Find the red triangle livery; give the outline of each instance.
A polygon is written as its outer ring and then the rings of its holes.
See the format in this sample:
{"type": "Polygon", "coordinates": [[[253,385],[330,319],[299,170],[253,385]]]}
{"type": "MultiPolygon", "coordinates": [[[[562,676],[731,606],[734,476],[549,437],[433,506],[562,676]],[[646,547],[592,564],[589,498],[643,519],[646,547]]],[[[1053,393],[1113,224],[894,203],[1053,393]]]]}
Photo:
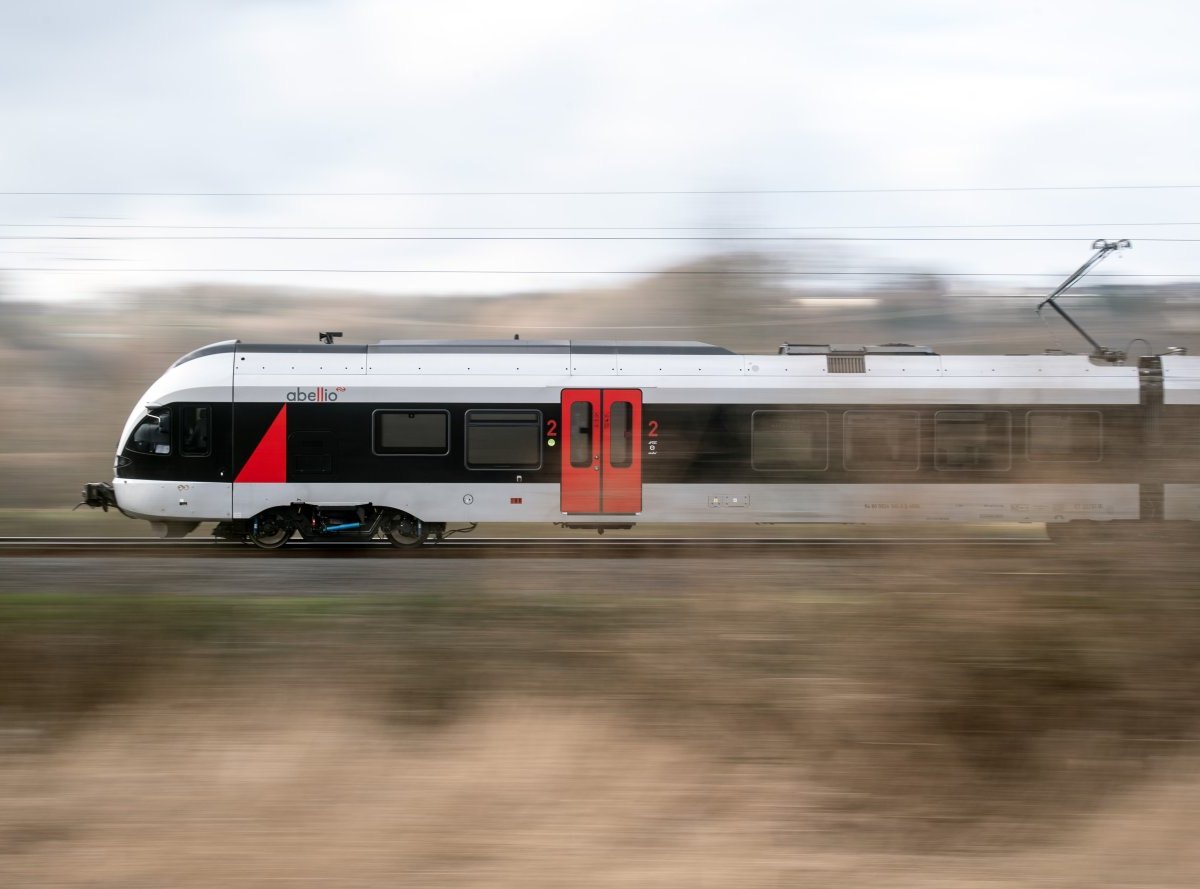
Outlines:
{"type": "Polygon", "coordinates": [[[286,483],[286,475],[287,407],[285,403],[278,414],[235,479],[235,483],[286,483]]]}

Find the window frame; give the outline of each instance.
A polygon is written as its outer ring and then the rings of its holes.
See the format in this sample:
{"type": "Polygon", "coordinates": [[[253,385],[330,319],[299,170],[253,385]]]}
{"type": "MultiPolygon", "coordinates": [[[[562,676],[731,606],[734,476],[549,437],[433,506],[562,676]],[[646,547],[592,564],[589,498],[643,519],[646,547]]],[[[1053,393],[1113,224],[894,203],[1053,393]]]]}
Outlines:
{"type": "Polygon", "coordinates": [[[544,464],[543,428],[544,418],[543,411],[538,408],[499,408],[480,407],[464,410],[463,423],[463,466],[470,471],[536,471],[541,469],[544,464]],[[510,428],[515,427],[533,429],[536,444],[537,460],[535,464],[501,464],[473,465],[470,460],[471,452],[471,432],[473,428],[481,429],[494,428],[510,428]],[[530,415],[533,419],[518,423],[505,423],[501,421],[472,423],[472,414],[512,415],[530,415]]]}
{"type": "Polygon", "coordinates": [[[179,430],[178,437],[178,451],[181,456],[187,458],[204,458],[212,456],[213,412],[211,403],[183,403],[180,407],[180,414],[202,410],[207,414],[204,421],[207,427],[207,433],[206,437],[207,447],[203,452],[186,450],[184,445],[186,420],[182,417],[178,421],[179,430]]]}
{"type": "Polygon", "coordinates": [[[758,472],[788,473],[811,472],[828,472],[831,464],[831,447],[830,418],[829,411],[821,410],[799,409],[793,410],[768,408],[753,411],[751,415],[751,445],[750,452],[752,469],[758,472]],[[824,446],[824,465],[820,467],[788,468],[762,467],[758,466],[755,461],[755,424],[759,414],[817,414],[823,416],[824,446]]]}
{"type": "Polygon", "coordinates": [[[864,408],[847,410],[842,413],[842,469],[847,472],[919,472],[921,468],[921,461],[923,454],[921,443],[921,428],[922,412],[915,410],[901,410],[864,408]],[[851,455],[851,416],[856,414],[899,416],[911,417],[913,421],[913,435],[912,439],[915,443],[915,450],[912,465],[895,465],[872,467],[849,466],[851,455]]]}
{"type": "MultiPolygon", "coordinates": [[[[1013,418],[1011,410],[988,408],[969,410],[957,408],[947,408],[933,411],[933,462],[935,471],[948,472],[1004,472],[1011,471],[1013,464],[1013,418]],[[1006,457],[1005,465],[984,467],[960,466],[943,466],[939,463],[940,458],[938,446],[938,418],[945,414],[1003,414],[1006,419],[1005,429],[1006,457]]],[[[989,428],[985,419],[985,429],[989,428]]]]}
{"type": "Polygon", "coordinates": [[[634,412],[634,405],[632,401],[624,399],[612,401],[608,405],[609,422],[608,427],[608,452],[607,463],[610,468],[627,469],[633,466],[635,453],[633,420],[634,412]],[[624,418],[619,431],[617,427],[618,406],[623,407],[620,411],[624,418]],[[620,452],[617,445],[620,441],[620,452]]]}
{"type": "Polygon", "coordinates": [[[170,405],[152,408],[148,407],[144,409],[144,413],[133,426],[122,448],[122,454],[128,453],[138,456],[163,457],[171,457],[175,455],[175,437],[173,411],[170,405]],[[133,448],[132,444],[138,431],[150,416],[158,416],[161,424],[161,417],[164,413],[169,419],[169,424],[167,434],[167,452],[160,452],[156,450],[146,451],[133,448]]]}
{"type": "Polygon", "coordinates": [[[451,450],[451,412],[446,408],[392,408],[377,408],[372,411],[371,446],[373,455],[381,457],[443,457],[449,455],[451,450]],[[445,420],[444,450],[435,453],[432,449],[418,452],[382,449],[382,424],[379,418],[380,414],[442,414],[445,420]]]}
{"type": "Polygon", "coordinates": [[[570,466],[579,469],[590,468],[593,464],[595,437],[598,430],[592,402],[585,400],[579,400],[572,403],[566,419],[569,425],[570,435],[568,452],[566,456],[570,466]],[[576,426],[576,415],[581,407],[587,411],[587,428],[576,426]]]}
{"type": "Polygon", "coordinates": [[[1104,411],[1092,409],[1032,409],[1025,412],[1025,457],[1028,462],[1041,464],[1045,463],[1056,464],[1078,464],[1099,463],[1103,462],[1105,449],[1104,422],[1104,411]],[[1031,418],[1036,414],[1091,414],[1097,418],[1096,431],[1096,457],[1091,459],[1058,459],[1041,457],[1036,459],[1032,453],[1032,447],[1033,439],[1031,418]]]}

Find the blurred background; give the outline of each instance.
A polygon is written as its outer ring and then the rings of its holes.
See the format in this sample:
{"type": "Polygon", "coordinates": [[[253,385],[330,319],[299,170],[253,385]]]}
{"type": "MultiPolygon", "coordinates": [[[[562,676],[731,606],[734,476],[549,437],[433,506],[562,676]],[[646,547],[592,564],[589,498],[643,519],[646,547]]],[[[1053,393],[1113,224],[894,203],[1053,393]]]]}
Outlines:
{"type": "MultiPolygon", "coordinates": [[[[344,330],[343,343],[435,338],[700,340],[748,353],[771,353],[783,342],[866,344],[900,342],[927,345],[947,354],[1037,353],[1049,348],[1086,353],[1088,345],[1049,309],[1041,320],[1034,308],[1055,285],[965,285],[932,272],[853,276],[831,283],[818,277],[823,261],[802,248],[715,251],[607,286],[479,295],[376,294],[333,288],[305,289],[247,284],[197,284],[138,288],[94,298],[53,302],[0,299],[0,373],[10,384],[0,388],[0,410],[11,420],[0,429],[0,528],[10,535],[146,533],[146,525],[82,511],[70,513],[83,482],[110,480],[112,458],[124,420],[143,392],[180,354],[219,340],[316,343],[318,330],[344,330]]],[[[1200,347],[1200,281],[1153,285],[1088,278],[1062,302],[1098,341],[1138,355],[1164,351],[1169,346],[1200,347]]],[[[1092,253],[1087,241],[1063,243],[1063,278],[1092,253]]],[[[873,264],[866,250],[843,263],[860,270],[873,264]]]]}
{"type": "MultiPolygon", "coordinates": [[[[563,4],[346,0],[46,3],[7,5],[0,43],[0,536],[144,534],[142,523],[73,507],[83,482],[108,480],[117,436],[136,399],[179,354],[218,340],[315,343],[318,330],[344,330],[344,343],[410,338],[695,339],[746,352],[774,352],[781,343],[918,343],[946,353],[1088,351],[1075,332],[1035,305],[1090,256],[1094,238],[1133,240],[1062,300],[1095,339],[1137,355],[1200,346],[1200,107],[1197,8],[1175,0],[967,6],[942,0],[563,4]]],[[[386,559],[0,553],[0,886],[879,886],[1194,886],[1200,656],[1195,553],[1141,539],[1090,547],[962,548],[892,542],[772,558],[726,552],[635,558],[386,559]]]]}

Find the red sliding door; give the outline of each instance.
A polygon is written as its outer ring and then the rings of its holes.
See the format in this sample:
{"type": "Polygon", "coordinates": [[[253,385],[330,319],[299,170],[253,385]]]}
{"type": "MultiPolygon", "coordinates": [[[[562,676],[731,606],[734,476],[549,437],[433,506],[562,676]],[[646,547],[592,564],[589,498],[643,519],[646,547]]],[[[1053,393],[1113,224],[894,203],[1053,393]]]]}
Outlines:
{"type": "Polygon", "coordinates": [[[632,514],[640,512],[642,500],[641,488],[642,394],[640,390],[626,389],[562,390],[563,451],[562,455],[561,508],[564,513],[587,514],[632,514]]]}

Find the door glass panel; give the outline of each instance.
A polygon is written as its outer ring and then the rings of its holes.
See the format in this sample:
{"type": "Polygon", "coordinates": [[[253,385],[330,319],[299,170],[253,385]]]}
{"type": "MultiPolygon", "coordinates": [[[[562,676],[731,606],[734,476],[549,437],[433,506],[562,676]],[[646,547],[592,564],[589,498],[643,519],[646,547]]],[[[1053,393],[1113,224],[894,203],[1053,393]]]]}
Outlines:
{"type": "Polygon", "coordinates": [[[570,462],[573,467],[580,468],[592,465],[592,405],[588,402],[578,401],[572,404],[570,411],[570,462]]]}
{"type": "Polygon", "coordinates": [[[633,462],[633,431],[632,424],[633,416],[632,403],[625,401],[620,401],[611,403],[610,410],[610,465],[615,468],[626,468],[631,466],[633,462]]]}

